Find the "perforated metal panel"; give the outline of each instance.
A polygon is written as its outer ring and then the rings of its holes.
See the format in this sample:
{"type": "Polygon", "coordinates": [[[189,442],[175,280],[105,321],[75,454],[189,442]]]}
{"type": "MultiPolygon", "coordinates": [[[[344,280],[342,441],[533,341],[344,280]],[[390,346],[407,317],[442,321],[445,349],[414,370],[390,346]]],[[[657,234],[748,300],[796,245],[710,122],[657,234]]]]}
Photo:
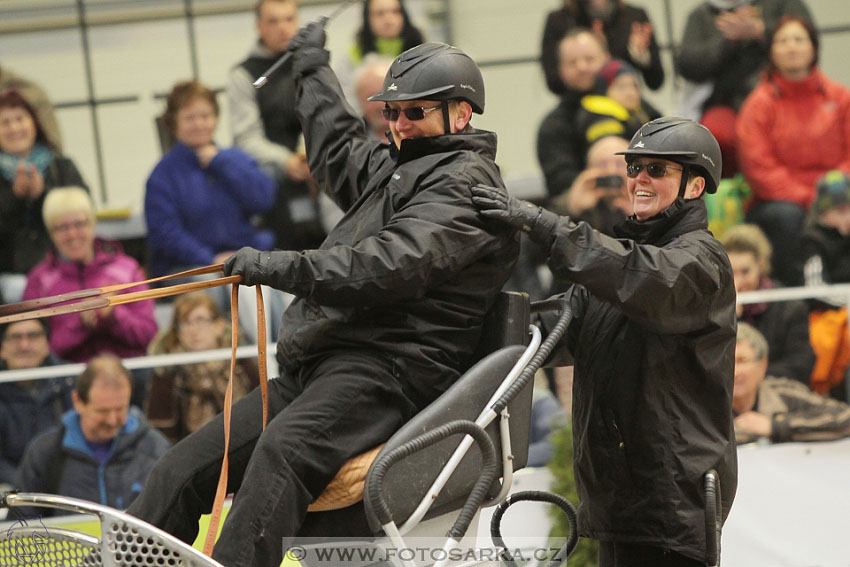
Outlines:
{"type": "Polygon", "coordinates": [[[203,562],[193,561],[187,554],[175,548],[170,541],[166,541],[158,535],[140,526],[130,525],[126,522],[116,521],[106,521],[102,526],[104,545],[113,560],[116,567],[132,567],[149,566],[176,567],[180,566],[193,567],[198,567],[214,564],[203,562]]]}
{"type": "Polygon", "coordinates": [[[110,508],[75,499],[41,494],[11,494],[6,497],[6,505],[11,508],[18,506],[55,508],[97,516],[101,524],[101,538],[74,531],[42,524],[13,526],[6,531],[0,530],[0,567],[222,567],[220,564],[170,535],[136,518],[110,508]]]}
{"type": "Polygon", "coordinates": [[[102,565],[99,542],[97,538],[76,532],[59,528],[45,528],[41,526],[22,526],[0,533],[0,567],[38,566],[43,567],[93,567],[102,565]]]}

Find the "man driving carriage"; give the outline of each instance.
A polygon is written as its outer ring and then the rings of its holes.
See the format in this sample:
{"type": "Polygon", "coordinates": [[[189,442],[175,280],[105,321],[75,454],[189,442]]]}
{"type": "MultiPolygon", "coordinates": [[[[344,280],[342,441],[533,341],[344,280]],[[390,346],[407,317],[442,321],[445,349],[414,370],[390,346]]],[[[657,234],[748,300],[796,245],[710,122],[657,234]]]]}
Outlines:
{"type": "MultiPolygon", "coordinates": [[[[297,296],[283,317],[277,353],[282,376],[269,382],[269,425],[261,432],[261,397],[257,390],[233,406],[228,491],[236,494],[212,557],[227,566],[280,565],[283,539],[297,535],[310,505],[347,460],[387,440],[402,424],[446,390],[472,362],[484,318],[516,262],[519,246],[515,229],[489,226],[471,202],[471,187],[477,184],[503,185],[495,159],[496,135],[470,127],[471,114],[484,111],[484,83],[478,67],[461,49],[431,42],[408,50],[394,61],[375,100],[383,101],[392,136],[390,145],[372,140],[346,103],[330,66],[322,25],[310,24],[291,41],[298,80],[297,109],[303,127],[310,169],[321,187],[346,213],[318,250],[268,252],[245,247],[225,263],[225,275],[242,275],[244,285],[266,284],[297,296]]],[[[199,515],[211,511],[224,444],[222,415],[167,452],[151,473],[144,491],[127,512],[190,542],[196,539],[199,515]]]]}

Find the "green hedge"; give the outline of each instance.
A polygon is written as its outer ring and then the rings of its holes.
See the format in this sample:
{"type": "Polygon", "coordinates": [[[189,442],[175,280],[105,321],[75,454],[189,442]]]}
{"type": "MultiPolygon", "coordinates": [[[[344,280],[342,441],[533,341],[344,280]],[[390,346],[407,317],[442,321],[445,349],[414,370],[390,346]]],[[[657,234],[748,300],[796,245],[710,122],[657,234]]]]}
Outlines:
{"type": "MultiPolygon", "coordinates": [[[[568,419],[564,428],[552,434],[552,439],[555,449],[549,468],[553,475],[552,491],[564,497],[577,507],[579,503],[576,490],[573,466],[572,433],[570,423],[568,419]]],[[[598,563],[598,541],[580,538],[577,546],[567,562],[568,567],[595,567],[598,563]]],[[[550,538],[565,538],[569,533],[569,526],[567,517],[560,509],[552,508],[553,526],[550,538]]]]}

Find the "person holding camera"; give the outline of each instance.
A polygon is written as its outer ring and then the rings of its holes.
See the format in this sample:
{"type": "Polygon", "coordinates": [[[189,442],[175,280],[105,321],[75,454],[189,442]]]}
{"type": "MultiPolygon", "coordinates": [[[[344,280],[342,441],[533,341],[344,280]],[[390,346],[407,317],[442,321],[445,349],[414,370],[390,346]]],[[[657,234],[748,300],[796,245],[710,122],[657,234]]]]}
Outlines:
{"type": "Polygon", "coordinates": [[[615,153],[628,149],[629,141],[619,136],[607,136],[600,139],[590,146],[587,155],[587,166],[577,177],[569,189],[553,199],[553,210],[560,214],[569,216],[576,222],[585,221],[593,228],[613,237],[615,226],[625,220],[631,212],[629,199],[626,190],[626,162],[622,155],[615,153]]]}

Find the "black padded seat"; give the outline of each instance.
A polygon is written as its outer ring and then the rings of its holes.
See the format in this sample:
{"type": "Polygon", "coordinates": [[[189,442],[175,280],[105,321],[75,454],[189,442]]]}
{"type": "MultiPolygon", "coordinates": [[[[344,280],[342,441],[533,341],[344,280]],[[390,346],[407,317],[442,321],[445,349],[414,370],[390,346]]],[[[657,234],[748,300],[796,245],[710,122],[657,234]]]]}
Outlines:
{"type": "MultiPolygon", "coordinates": [[[[435,427],[457,419],[475,421],[487,403],[524,351],[529,339],[530,303],[527,293],[501,292],[486,318],[476,355],[479,361],[442,395],[412,419],[390,438],[377,457],[435,427]]],[[[402,524],[415,508],[463,438],[459,435],[440,442],[403,460],[392,467],[385,477],[383,493],[398,525],[402,524]]],[[[380,524],[369,507],[362,501],[343,509],[308,513],[299,537],[367,537],[381,532],[380,524]]],[[[429,518],[461,508],[479,474],[481,461],[477,448],[473,446],[425,517],[429,518]]],[[[514,470],[524,467],[527,461],[531,412],[532,382],[507,406],[511,416],[511,440],[514,470]]],[[[497,419],[486,430],[493,441],[498,456],[501,450],[497,419]]],[[[501,484],[497,480],[490,489],[490,498],[498,493],[501,484]]]]}
{"type": "MultiPolygon", "coordinates": [[[[527,294],[513,292],[503,292],[485,324],[486,335],[478,349],[490,353],[472,367],[442,395],[402,427],[386,444],[377,457],[376,461],[389,451],[443,424],[460,419],[475,421],[493,395],[525,350],[529,335],[530,308],[527,294]]],[[[458,435],[439,442],[395,464],[384,477],[384,495],[397,525],[401,525],[415,509],[461,441],[462,436],[458,435]]],[[[479,450],[473,445],[423,519],[430,518],[461,508],[480,473],[481,463],[479,450]]],[[[533,380],[509,403],[511,447],[514,471],[523,468],[527,462],[530,428],[533,380]]],[[[498,457],[501,453],[501,443],[497,418],[486,429],[494,445],[498,457]]],[[[367,517],[372,533],[380,533],[381,526],[369,504],[364,502],[367,517]]],[[[498,495],[501,484],[497,479],[492,486],[488,498],[498,495]]],[[[368,486],[372,470],[365,481],[368,486]]]]}
{"type": "MultiPolygon", "coordinates": [[[[445,423],[459,419],[475,421],[498,386],[523,353],[525,346],[513,345],[499,350],[478,363],[445,393],[406,424],[389,440],[379,454],[376,461],[389,451],[445,423]]],[[[384,478],[384,496],[397,524],[401,525],[415,509],[461,441],[462,436],[458,435],[439,442],[400,461],[391,468],[384,478]]],[[[462,506],[481,471],[481,461],[478,449],[472,446],[426,515],[425,519],[458,509],[462,506]]],[[[511,419],[511,447],[514,458],[514,470],[525,467],[528,451],[533,381],[507,406],[511,419]]],[[[485,429],[496,447],[496,454],[500,456],[501,446],[497,419],[485,429]]],[[[375,533],[381,532],[380,523],[366,500],[365,509],[371,530],[375,533]]],[[[495,481],[488,496],[494,497],[499,491],[500,483],[495,481]]],[[[371,475],[371,469],[366,479],[367,486],[371,475]]]]}

